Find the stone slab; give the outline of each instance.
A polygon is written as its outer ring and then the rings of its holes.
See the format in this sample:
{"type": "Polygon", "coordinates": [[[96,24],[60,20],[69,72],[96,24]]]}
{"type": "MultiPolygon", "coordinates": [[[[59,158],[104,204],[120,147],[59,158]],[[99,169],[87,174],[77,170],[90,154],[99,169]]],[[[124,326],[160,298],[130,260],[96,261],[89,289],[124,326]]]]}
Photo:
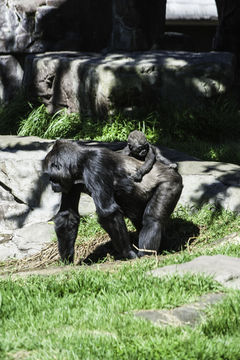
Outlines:
{"type": "Polygon", "coordinates": [[[179,202],[184,206],[201,206],[205,203],[211,203],[231,211],[240,211],[240,166],[234,164],[217,162],[203,161],[184,161],[178,161],[178,169],[183,178],[184,187],[179,202]]]}
{"type": "Polygon", "coordinates": [[[166,266],[151,271],[147,274],[160,278],[164,276],[169,276],[177,274],[179,275],[183,275],[187,273],[196,274],[203,274],[208,276],[212,276],[215,280],[227,287],[235,289],[240,289],[240,258],[237,258],[218,254],[220,255],[206,256],[201,256],[196,258],[191,261],[181,264],[175,264],[166,266]]]}
{"type": "MultiPolygon", "coordinates": [[[[7,103],[21,90],[22,86],[23,74],[23,70],[20,64],[14,56],[10,55],[0,55],[0,103],[7,103]]],[[[1,46],[1,28],[0,30],[0,48],[1,46]]],[[[1,14],[0,16],[0,24],[1,22],[1,14]]],[[[0,12],[1,10],[1,4],[0,6],[0,12]]]]}
{"type": "Polygon", "coordinates": [[[187,304],[170,310],[144,310],[138,311],[134,313],[135,316],[143,318],[152,322],[156,325],[163,326],[181,326],[188,325],[193,327],[197,325],[201,321],[205,318],[205,314],[204,310],[209,306],[221,301],[225,295],[221,293],[214,293],[212,294],[208,294],[200,297],[197,302],[191,304],[187,304]]]}

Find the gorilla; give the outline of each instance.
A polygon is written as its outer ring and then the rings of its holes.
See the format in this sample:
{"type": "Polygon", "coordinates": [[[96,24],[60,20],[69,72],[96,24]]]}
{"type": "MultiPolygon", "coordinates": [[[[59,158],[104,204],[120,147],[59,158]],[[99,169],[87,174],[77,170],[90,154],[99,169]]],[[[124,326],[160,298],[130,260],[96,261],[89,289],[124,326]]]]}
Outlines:
{"type": "Polygon", "coordinates": [[[120,152],[126,155],[131,156],[139,160],[144,161],[143,165],[138,170],[133,176],[133,180],[136,182],[140,182],[143,176],[151,170],[153,165],[155,161],[159,161],[173,169],[177,169],[177,164],[173,163],[162,155],[160,149],[153,145],[148,142],[143,132],[136,130],[129,133],[127,146],[120,152]]]}
{"type": "Polygon", "coordinates": [[[67,140],[57,140],[49,153],[45,157],[43,167],[49,178],[53,191],[62,193],[61,206],[54,219],[59,251],[62,261],[66,263],[74,261],[74,247],[80,220],[78,209],[79,198],[82,192],[89,194],[94,200],[99,223],[109,235],[115,249],[121,257],[131,259],[142,256],[149,252],[144,250],[157,251],[161,242],[164,225],[175,208],[182,191],[182,178],[177,171],[160,162],[155,162],[151,170],[143,177],[142,181],[137,183],[131,177],[142,166],[142,162],[136,159],[108,149],[103,147],[83,145],[75,141],[67,140]],[[124,217],[130,218],[137,231],[138,235],[138,252],[133,249],[125,223],[124,217]]]}

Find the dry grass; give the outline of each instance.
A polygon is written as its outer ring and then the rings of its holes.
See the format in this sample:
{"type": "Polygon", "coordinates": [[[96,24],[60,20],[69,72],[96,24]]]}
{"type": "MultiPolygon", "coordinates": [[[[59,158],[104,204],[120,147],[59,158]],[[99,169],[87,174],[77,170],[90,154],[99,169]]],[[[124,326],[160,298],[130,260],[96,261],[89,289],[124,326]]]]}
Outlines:
{"type": "MultiPolygon", "coordinates": [[[[57,244],[56,242],[49,244],[38,253],[31,256],[23,258],[18,260],[14,259],[0,263],[0,275],[5,275],[9,273],[13,273],[26,271],[38,269],[43,269],[55,265],[59,265],[60,261],[57,244]]],[[[105,234],[99,237],[83,243],[77,243],[75,246],[75,255],[74,264],[79,264],[85,260],[90,255],[109,242],[109,237],[105,234]]],[[[108,257],[109,259],[109,254],[106,254],[108,257]]]]}

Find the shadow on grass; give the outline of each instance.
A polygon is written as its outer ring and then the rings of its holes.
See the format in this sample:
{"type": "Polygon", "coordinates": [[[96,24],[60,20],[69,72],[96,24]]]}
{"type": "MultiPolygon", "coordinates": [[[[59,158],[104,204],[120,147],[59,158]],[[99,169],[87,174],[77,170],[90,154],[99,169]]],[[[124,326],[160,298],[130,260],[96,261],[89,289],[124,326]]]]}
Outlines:
{"type": "MultiPolygon", "coordinates": [[[[180,251],[186,247],[188,242],[193,238],[197,237],[199,233],[199,228],[191,222],[184,220],[180,218],[176,218],[171,220],[166,228],[166,232],[159,250],[158,254],[160,254],[164,251],[171,252],[176,251],[180,251]]],[[[114,258],[114,260],[125,260],[114,250],[113,246],[112,241],[106,241],[108,242],[101,243],[84,259],[79,262],[79,265],[84,263],[85,264],[90,265],[94,263],[104,262],[107,260],[114,258]]],[[[131,243],[138,247],[138,236],[136,232],[129,232],[131,243]]]]}

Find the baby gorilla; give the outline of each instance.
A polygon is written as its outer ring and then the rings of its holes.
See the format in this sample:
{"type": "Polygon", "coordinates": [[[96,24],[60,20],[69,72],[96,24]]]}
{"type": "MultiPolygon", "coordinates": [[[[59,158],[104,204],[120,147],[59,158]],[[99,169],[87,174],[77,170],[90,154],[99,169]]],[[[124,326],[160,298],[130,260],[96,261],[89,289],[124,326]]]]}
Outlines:
{"type": "Polygon", "coordinates": [[[129,134],[128,139],[128,143],[126,147],[122,151],[123,154],[133,157],[139,160],[144,161],[144,163],[137,171],[132,177],[135,182],[141,182],[143,176],[149,172],[152,168],[155,161],[159,161],[166,165],[169,165],[169,168],[177,169],[177,164],[170,161],[162,155],[160,149],[148,143],[146,137],[141,131],[135,130],[129,134]]]}

